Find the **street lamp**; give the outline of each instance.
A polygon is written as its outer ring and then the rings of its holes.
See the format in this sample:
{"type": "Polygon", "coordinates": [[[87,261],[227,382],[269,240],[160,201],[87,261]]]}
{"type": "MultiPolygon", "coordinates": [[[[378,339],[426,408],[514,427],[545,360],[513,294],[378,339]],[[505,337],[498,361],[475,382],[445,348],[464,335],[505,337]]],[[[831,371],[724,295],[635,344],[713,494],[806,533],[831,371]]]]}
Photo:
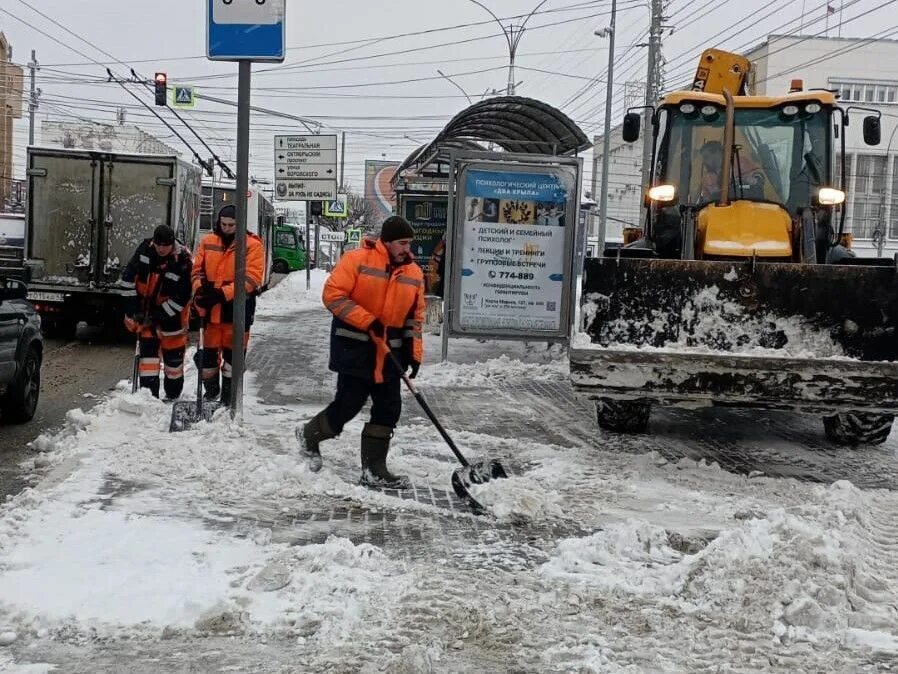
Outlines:
{"type": "Polygon", "coordinates": [[[594,31],[595,35],[602,37],[608,37],[609,41],[604,129],[603,142],[603,152],[600,201],[600,215],[598,237],[599,250],[604,250],[605,239],[607,230],[608,211],[608,190],[610,155],[610,143],[613,73],[615,28],[616,18],[616,0],[612,0],[610,26],[594,31]]]}
{"type": "Polygon", "coordinates": [[[458,89],[465,97],[470,105],[472,105],[473,101],[463,88],[448,76],[443,73],[440,69],[437,69],[437,73],[458,89]]]}
{"type": "Polygon", "coordinates": [[[477,0],[469,0],[489,13],[492,17],[499,25],[502,30],[508,44],[509,54],[509,70],[507,88],[506,94],[510,96],[515,95],[514,66],[515,58],[517,49],[524,31],[525,25],[533,15],[547,0],[543,0],[537,4],[531,12],[526,17],[519,27],[511,24],[506,28],[498,17],[487,7],[477,0]]]}

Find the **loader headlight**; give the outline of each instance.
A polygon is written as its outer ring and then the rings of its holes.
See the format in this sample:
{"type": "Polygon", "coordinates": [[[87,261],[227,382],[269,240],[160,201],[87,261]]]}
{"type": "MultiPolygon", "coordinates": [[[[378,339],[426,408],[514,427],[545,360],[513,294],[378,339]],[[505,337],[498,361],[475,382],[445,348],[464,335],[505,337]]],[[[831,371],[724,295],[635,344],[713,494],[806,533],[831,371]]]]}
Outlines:
{"type": "Polygon", "coordinates": [[[794,116],[798,114],[799,108],[795,105],[787,105],[782,108],[782,114],[786,116],[794,116]]]}
{"type": "Polygon", "coordinates": [[[839,189],[824,187],[818,191],[818,200],[821,205],[832,206],[844,203],[846,194],[839,189]]]}
{"type": "Polygon", "coordinates": [[[667,203],[674,201],[676,194],[676,189],[674,185],[664,184],[666,185],[658,185],[649,189],[648,193],[649,199],[656,202],[667,203]]]}

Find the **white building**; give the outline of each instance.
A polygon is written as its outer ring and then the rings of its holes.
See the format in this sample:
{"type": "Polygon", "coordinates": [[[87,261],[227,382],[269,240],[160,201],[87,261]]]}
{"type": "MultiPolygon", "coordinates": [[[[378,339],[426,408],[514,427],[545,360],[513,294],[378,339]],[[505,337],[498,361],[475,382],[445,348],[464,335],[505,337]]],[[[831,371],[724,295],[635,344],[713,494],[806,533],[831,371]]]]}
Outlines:
{"type": "MultiPolygon", "coordinates": [[[[612,127],[610,134],[608,197],[608,220],[606,234],[606,241],[621,241],[623,227],[640,227],[642,203],[641,172],[643,144],[641,139],[633,144],[623,141],[621,127],[612,127]]],[[[602,167],[603,135],[594,136],[591,195],[598,204],[600,194],[602,167]]],[[[597,237],[597,231],[592,231],[589,235],[597,237]]],[[[598,228],[598,215],[594,220],[598,228]]]]}
{"type": "Polygon", "coordinates": [[[862,256],[875,256],[881,248],[883,256],[890,257],[898,251],[898,113],[898,40],[867,40],[851,38],[817,38],[771,35],[768,40],[746,54],[753,64],[750,85],[758,95],[787,93],[792,79],[803,79],[805,89],[819,88],[836,89],[841,93],[841,107],[846,108],[856,105],[882,112],[882,143],[874,147],[863,143],[861,121],[866,111],[849,112],[851,122],[846,135],[847,199],[846,230],[853,234],[855,250],[862,256]]]}
{"type": "Polygon", "coordinates": [[[46,120],[41,123],[41,145],[46,146],[57,146],[66,148],[107,152],[117,152],[143,154],[155,154],[179,156],[181,153],[153,136],[134,126],[102,124],[91,122],[62,122],[46,120]]]}
{"type": "MultiPolygon", "coordinates": [[[[745,54],[753,62],[748,91],[760,95],[776,95],[789,92],[792,79],[802,79],[805,89],[819,88],[836,89],[841,93],[841,107],[846,108],[856,105],[880,111],[882,115],[882,143],[875,147],[865,145],[862,138],[862,121],[865,111],[850,112],[851,122],[846,136],[847,186],[846,230],[853,234],[855,250],[862,256],[891,256],[898,251],[898,104],[898,41],[770,35],[766,41],[745,54]]],[[[612,130],[611,138],[608,204],[610,235],[617,221],[639,224],[642,198],[641,178],[642,138],[635,144],[624,143],[619,127],[612,130]]],[[[602,136],[595,136],[592,193],[598,202],[602,160],[602,136]]]]}

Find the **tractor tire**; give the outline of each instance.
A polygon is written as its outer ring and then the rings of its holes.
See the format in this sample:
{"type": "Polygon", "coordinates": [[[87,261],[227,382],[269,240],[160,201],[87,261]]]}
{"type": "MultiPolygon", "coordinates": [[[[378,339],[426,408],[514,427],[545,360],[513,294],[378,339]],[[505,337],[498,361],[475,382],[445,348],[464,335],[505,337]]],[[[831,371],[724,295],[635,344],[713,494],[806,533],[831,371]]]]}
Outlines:
{"type": "Polygon", "coordinates": [[[278,260],[274,262],[272,268],[272,272],[280,274],[288,274],[290,270],[288,265],[286,261],[282,260],[278,260]]]}
{"type": "Polygon", "coordinates": [[[32,419],[36,411],[40,392],[41,378],[41,355],[38,347],[31,346],[26,353],[16,378],[10,385],[6,392],[2,401],[3,421],[16,424],[25,423],[32,419]]]}
{"type": "Polygon", "coordinates": [[[600,427],[605,430],[620,433],[641,433],[646,431],[650,414],[650,403],[643,401],[617,400],[602,398],[596,401],[597,420],[600,427]]]}
{"type": "Polygon", "coordinates": [[[823,418],[825,432],[828,439],[837,444],[854,446],[859,445],[880,445],[889,437],[895,416],[858,412],[848,412],[829,416],[823,418]]]}

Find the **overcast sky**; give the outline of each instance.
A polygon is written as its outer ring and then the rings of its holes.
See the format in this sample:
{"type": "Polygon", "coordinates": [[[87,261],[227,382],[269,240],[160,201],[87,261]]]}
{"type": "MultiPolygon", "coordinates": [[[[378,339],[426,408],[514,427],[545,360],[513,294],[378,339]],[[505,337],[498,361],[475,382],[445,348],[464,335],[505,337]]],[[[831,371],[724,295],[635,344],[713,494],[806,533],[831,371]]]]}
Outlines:
{"type": "MultiPolygon", "coordinates": [[[[475,101],[494,88],[504,92],[507,80],[508,48],[496,22],[471,0],[333,0],[326,2],[287,0],[287,59],[282,65],[255,64],[252,103],[320,121],[323,132],[347,132],[346,183],[362,188],[364,159],[403,160],[417,145],[431,139],[451,117],[469,104],[463,93],[436,72],[442,70],[475,101]]],[[[237,65],[205,60],[205,3],[201,0],[0,0],[0,28],[12,44],[14,61],[23,65],[34,48],[42,67],[37,85],[44,91],[38,119],[114,121],[117,106],[125,106],[128,121],[180,148],[173,134],[117,84],[106,82],[105,68],[90,61],[107,62],[118,75],[127,75],[131,66],[149,79],[155,70],[167,71],[171,82],[197,85],[199,92],[236,100],[237,65]]],[[[592,138],[603,124],[608,41],[592,33],[609,23],[611,0],[548,0],[529,22],[518,51],[517,94],[536,98],[562,109],[592,138]]],[[[763,41],[769,33],[799,33],[804,6],[804,34],[825,34],[828,3],[775,0],[669,0],[664,38],[665,80],[668,87],[690,79],[702,48],[715,45],[739,51],[763,41]]],[[[643,46],[649,22],[649,0],[618,0],[614,121],[622,115],[626,92],[646,79],[646,50],[643,46]]],[[[841,15],[843,37],[898,36],[898,3],[875,0],[829,0],[836,11],[828,19],[831,36],[836,36],[841,15]]],[[[222,157],[234,167],[236,123],[233,108],[201,101],[197,110],[184,116],[222,157]]],[[[274,133],[307,133],[301,124],[254,113],[250,175],[264,180],[272,176],[274,133]]],[[[505,24],[518,22],[538,4],[538,0],[482,0],[505,24]]],[[[15,141],[20,158],[27,140],[27,117],[16,122],[15,141]]],[[[168,111],[157,108],[204,156],[208,154],[168,111]]],[[[152,93],[132,84],[131,89],[152,106],[152,93]]],[[[586,162],[584,179],[589,181],[591,166],[586,162]]],[[[21,175],[21,158],[15,170],[21,175]]]]}

